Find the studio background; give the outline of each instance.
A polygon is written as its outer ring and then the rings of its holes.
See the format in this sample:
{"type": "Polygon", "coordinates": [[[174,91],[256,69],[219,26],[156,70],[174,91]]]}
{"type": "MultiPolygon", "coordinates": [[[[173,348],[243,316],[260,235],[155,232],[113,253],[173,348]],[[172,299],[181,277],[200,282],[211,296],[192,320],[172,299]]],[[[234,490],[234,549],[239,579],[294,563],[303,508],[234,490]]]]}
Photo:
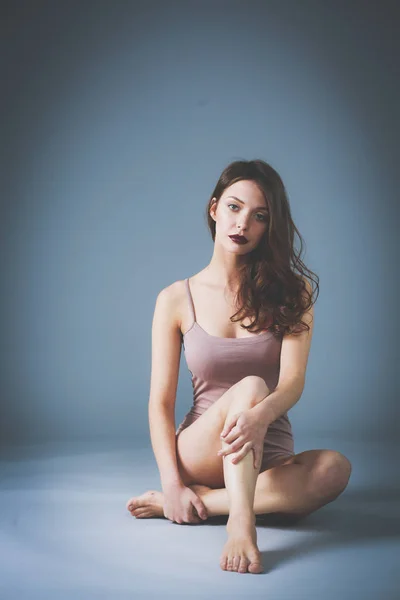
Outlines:
{"type": "MultiPolygon", "coordinates": [[[[399,45],[399,4],[394,1],[331,0],[200,1],[20,0],[1,2],[0,187],[0,598],[110,600],[149,598],[273,598],[277,600],[397,599],[399,595],[399,520],[398,433],[399,428],[398,305],[398,235],[399,45]],[[304,394],[290,412],[296,453],[325,447],[344,453],[353,465],[350,482],[343,495],[296,526],[257,525],[266,576],[242,576],[220,570],[218,558],[227,537],[223,522],[181,527],[165,519],[134,519],[125,507],[129,498],[161,487],[156,462],[151,449],[148,420],[151,362],[151,328],[156,298],[161,289],[206,267],[214,246],[206,225],[205,207],[222,169],[235,159],[267,160],[281,175],[288,193],[293,219],[305,242],[303,261],[321,278],[304,394]]],[[[192,385],[182,349],[176,408],[177,425],[192,404],[192,385]]]]}
{"type": "MultiPolygon", "coordinates": [[[[315,325],[305,388],[301,400],[289,413],[296,437],[312,434],[368,439],[395,437],[398,425],[397,274],[398,183],[397,178],[399,119],[398,38],[395,34],[395,3],[386,2],[386,13],[372,2],[230,2],[33,2],[6,3],[2,21],[3,67],[7,83],[2,95],[3,178],[1,208],[1,441],[2,445],[91,438],[123,438],[147,445],[149,438],[147,409],[151,363],[151,324],[157,293],[164,287],[199,271],[211,260],[212,242],[204,217],[205,206],[222,169],[234,159],[263,158],[279,171],[288,191],[293,217],[306,243],[304,262],[320,276],[320,295],[315,308],[315,325]]],[[[177,424],[191,405],[191,382],[182,351],[176,414],[177,424]]]]}

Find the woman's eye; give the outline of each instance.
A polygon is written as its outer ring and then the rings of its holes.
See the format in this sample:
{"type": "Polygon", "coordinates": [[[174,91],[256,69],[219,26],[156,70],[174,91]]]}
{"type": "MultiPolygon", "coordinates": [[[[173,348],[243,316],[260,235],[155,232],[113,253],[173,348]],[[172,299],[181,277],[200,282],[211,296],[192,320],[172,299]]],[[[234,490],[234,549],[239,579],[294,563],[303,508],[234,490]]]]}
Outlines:
{"type": "MultiPolygon", "coordinates": [[[[261,217],[262,218],[257,220],[260,220],[262,222],[266,222],[266,216],[262,213],[257,213],[256,215],[257,217],[261,217]]],[[[231,207],[240,208],[235,204],[229,203],[228,205],[229,209],[231,207]]]]}

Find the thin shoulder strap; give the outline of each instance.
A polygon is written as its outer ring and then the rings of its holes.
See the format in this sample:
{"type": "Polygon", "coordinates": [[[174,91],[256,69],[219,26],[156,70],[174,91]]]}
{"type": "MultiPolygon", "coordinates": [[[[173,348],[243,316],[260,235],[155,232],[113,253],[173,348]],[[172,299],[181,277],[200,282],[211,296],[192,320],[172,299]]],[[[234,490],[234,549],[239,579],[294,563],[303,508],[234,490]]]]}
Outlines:
{"type": "Polygon", "coordinates": [[[189,282],[189,278],[186,278],[185,281],[188,295],[189,305],[191,316],[193,321],[196,321],[194,306],[193,300],[190,289],[189,282]]]}

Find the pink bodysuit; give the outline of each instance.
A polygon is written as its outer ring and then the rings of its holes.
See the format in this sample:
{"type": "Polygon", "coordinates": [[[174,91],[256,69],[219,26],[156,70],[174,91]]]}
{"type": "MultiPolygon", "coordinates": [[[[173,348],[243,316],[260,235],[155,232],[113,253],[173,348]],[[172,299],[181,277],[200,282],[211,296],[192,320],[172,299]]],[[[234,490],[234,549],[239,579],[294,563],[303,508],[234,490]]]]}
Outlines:
{"type": "MultiPolygon", "coordinates": [[[[214,336],[207,333],[196,321],[194,306],[188,279],[185,279],[190,311],[193,322],[191,328],[183,335],[183,347],[188,368],[192,378],[193,394],[193,405],[176,431],[177,434],[192,423],[233,385],[246,376],[255,375],[263,378],[271,392],[276,388],[279,376],[282,338],[274,336],[273,332],[267,331],[244,338],[227,338],[214,336]]],[[[294,445],[291,424],[286,412],[269,426],[264,440],[263,457],[260,472],[267,470],[278,459],[289,458],[294,455],[294,445]]]]}

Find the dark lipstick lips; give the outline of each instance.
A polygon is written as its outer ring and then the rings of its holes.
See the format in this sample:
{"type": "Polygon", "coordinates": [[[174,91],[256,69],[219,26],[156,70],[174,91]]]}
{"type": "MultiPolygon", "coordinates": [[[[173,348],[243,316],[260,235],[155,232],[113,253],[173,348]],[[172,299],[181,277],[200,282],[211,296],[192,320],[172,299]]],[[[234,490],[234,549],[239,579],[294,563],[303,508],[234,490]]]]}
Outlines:
{"type": "Polygon", "coordinates": [[[244,236],[232,235],[233,236],[228,236],[235,241],[239,242],[240,243],[246,243],[248,241],[244,236]]]}

